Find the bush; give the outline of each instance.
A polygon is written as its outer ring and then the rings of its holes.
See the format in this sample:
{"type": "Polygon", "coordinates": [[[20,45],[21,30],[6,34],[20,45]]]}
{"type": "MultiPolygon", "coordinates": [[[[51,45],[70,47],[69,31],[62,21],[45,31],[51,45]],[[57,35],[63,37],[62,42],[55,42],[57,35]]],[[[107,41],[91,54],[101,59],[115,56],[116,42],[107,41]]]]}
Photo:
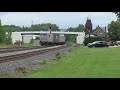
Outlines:
{"type": "Polygon", "coordinates": [[[36,37],[35,41],[36,40],[40,40],[40,37],[36,37]]]}
{"type": "Polygon", "coordinates": [[[98,37],[90,37],[90,41],[89,42],[89,37],[87,38],[85,38],[84,42],[83,42],[86,47],[88,43],[91,43],[95,41],[103,41],[102,38],[98,37]]]}
{"type": "Polygon", "coordinates": [[[18,40],[13,44],[19,46],[20,48],[23,43],[24,45],[24,42],[18,40]]]}
{"type": "Polygon", "coordinates": [[[34,39],[31,39],[30,42],[30,44],[34,44],[34,39]]]}
{"type": "Polygon", "coordinates": [[[11,37],[12,34],[11,29],[8,33],[7,35],[6,33],[6,43],[7,45],[11,45],[12,43],[12,35],[11,37]]]}
{"type": "Polygon", "coordinates": [[[24,67],[20,67],[16,68],[16,70],[17,72],[26,73],[26,68],[24,67]]]}
{"type": "Polygon", "coordinates": [[[47,64],[47,62],[48,61],[44,60],[38,64],[42,64],[41,65],[47,64]]]}
{"type": "Polygon", "coordinates": [[[57,53],[56,56],[57,60],[61,58],[60,53],[57,53]]]}

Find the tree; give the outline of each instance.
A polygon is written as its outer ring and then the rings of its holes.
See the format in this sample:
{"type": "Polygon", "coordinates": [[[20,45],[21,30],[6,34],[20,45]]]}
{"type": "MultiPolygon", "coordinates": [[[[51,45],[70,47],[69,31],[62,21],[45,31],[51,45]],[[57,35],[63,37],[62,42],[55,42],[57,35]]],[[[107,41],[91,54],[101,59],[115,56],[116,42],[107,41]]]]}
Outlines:
{"type": "Polygon", "coordinates": [[[7,35],[6,36],[6,44],[8,45],[12,44],[12,39],[11,34],[12,36],[12,30],[9,30],[7,35]]]}
{"type": "Polygon", "coordinates": [[[72,42],[76,43],[76,36],[78,35],[65,35],[66,42],[72,42]]]}
{"type": "Polygon", "coordinates": [[[6,33],[4,29],[3,30],[1,23],[1,19],[0,21],[0,43],[5,43],[6,33]]]}
{"type": "MultiPolygon", "coordinates": [[[[78,26],[73,28],[73,27],[68,28],[68,30],[66,31],[75,32],[83,32],[84,26],[83,24],[79,24],[78,26]]],[[[65,35],[66,41],[69,42],[74,42],[75,44],[76,40],[76,35],[65,35]]]]}
{"type": "Polygon", "coordinates": [[[118,18],[117,21],[113,21],[108,25],[108,29],[109,33],[108,33],[110,40],[117,41],[115,40],[120,40],[120,18],[118,18]]]}
{"type": "Polygon", "coordinates": [[[46,23],[41,23],[43,24],[39,24],[31,25],[31,27],[24,27],[23,25],[23,27],[12,25],[6,25],[2,26],[5,31],[8,32],[10,30],[12,30],[12,32],[19,31],[38,31],[43,30],[41,31],[46,31],[50,28],[48,27],[51,27],[52,31],[60,31],[58,26],[56,24],[46,23]]]}
{"type": "Polygon", "coordinates": [[[2,26],[3,28],[6,32],[9,32],[9,30],[12,30],[12,32],[19,31],[22,29],[20,26],[10,25],[6,25],[2,26]]]}
{"type": "Polygon", "coordinates": [[[114,12],[118,18],[119,16],[120,18],[120,12],[114,12]]]}

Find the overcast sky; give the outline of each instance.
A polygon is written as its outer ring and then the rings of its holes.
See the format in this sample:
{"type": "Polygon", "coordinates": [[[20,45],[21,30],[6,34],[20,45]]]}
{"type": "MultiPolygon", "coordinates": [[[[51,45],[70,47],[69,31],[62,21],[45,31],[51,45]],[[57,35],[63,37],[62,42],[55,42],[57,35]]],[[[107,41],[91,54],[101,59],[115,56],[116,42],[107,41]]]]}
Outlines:
{"type": "Polygon", "coordinates": [[[99,26],[103,27],[107,25],[112,21],[115,21],[117,18],[115,14],[111,12],[0,12],[0,18],[2,22],[2,25],[13,25],[22,26],[20,27],[24,26],[28,26],[28,27],[32,24],[32,20],[33,20],[33,24],[50,23],[56,24],[58,25],[60,29],[67,29],[69,27],[77,27],[79,23],[80,24],[84,24],[85,25],[87,18],[88,16],[91,20],[93,25],[93,30],[96,26],[100,25],[99,26]]]}

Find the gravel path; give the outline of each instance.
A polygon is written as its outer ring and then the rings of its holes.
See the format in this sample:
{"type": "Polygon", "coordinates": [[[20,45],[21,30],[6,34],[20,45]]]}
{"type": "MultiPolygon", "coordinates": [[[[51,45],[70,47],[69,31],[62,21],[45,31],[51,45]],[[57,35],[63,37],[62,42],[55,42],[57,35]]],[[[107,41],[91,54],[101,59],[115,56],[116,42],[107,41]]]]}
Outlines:
{"type": "Polygon", "coordinates": [[[50,60],[55,58],[57,53],[64,53],[69,51],[67,50],[69,50],[75,46],[71,46],[73,47],[70,47],[63,49],[58,50],[45,53],[41,55],[38,55],[26,58],[26,59],[17,60],[4,63],[1,63],[0,66],[0,75],[13,74],[19,71],[16,69],[20,68],[23,69],[21,68],[25,69],[23,68],[28,69],[30,68],[34,65],[40,63],[40,61],[46,60],[50,60]]]}

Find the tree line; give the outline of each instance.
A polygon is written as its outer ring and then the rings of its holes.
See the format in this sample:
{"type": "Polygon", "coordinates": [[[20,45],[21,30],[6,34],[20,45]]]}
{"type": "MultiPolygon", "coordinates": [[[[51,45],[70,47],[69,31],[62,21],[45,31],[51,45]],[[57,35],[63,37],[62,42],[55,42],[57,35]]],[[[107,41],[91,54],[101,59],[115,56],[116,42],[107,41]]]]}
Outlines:
{"type": "Polygon", "coordinates": [[[12,25],[4,25],[2,26],[7,33],[10,29],[12,32],[19,31],[17,32],[22,31],[41,31],[39,30],[47,31],[51,26],[52,31],[60,31],[58,26],[55,24],[48,23],[44,24],[45,23],[41,24],[38,24],[32,25],[29,27],[24,27],[23,25],[23,27],[12,25]]]}

